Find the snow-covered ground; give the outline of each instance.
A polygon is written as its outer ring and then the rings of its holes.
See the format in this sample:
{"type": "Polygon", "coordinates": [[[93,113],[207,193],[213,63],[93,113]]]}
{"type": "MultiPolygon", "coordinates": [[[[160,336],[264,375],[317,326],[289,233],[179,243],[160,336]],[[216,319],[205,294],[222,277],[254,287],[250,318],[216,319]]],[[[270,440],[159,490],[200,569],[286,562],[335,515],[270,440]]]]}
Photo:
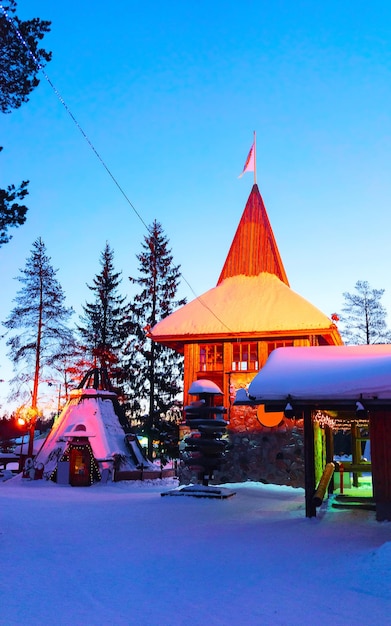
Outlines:
{"type": "Polygon", "coordinates": [[[78,488],[39,481],[22,481],[19,477],[0,484],[0,626],[109,625],[208,626],[238,624],[275,626],[389,624],[391,619],[391,522],[375,522],[375,514],[369,511],[332,509],[329,503],[323,506],[317,518],[305,519],[303,490],[252,483],[224,486],[235,490],[237,495],[225,500],[198,499],[190,497],[161,497],[161,493],[174,488],[176,480],[114,483],[78,488]]]}

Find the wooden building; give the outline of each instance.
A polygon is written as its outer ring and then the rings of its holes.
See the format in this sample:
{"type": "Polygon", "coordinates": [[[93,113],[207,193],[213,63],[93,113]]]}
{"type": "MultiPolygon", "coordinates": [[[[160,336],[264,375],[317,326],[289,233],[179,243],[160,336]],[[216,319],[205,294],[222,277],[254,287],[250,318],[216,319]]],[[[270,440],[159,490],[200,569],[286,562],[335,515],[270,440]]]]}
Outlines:
{"type": "Polygon", "coordinates": [[[151,331],[152,339],[171,348],[184,355],[184,404],[188,405],[192,399],[187,392],[194,380],[209,379],[220,387],[224,395],[224,406],[228,408],[229,429],[232,445],[232,455],[222,479],[228,480],[267,479],[273,477],[269,482],[303,485],[303,466],[300,459],[284,450],[289,447],[301,452],[301,432],[293,430],[282,414],[266,415],[262,407],[232,406],[238,389],[247,387],[275,348],[287,346],[307,346],[340,345],[342,341],[336,325],[322,312],[290,288],[287,276],[258,186],[254,183],[216,286],[182,307],[154,326],[151,331]],[[293,463],[296,472],[290,470],[293,463]]]}
{"type": "MultiPolygon", "coordinates": [[[[348,426],[364,420],[368,422],[371,445],[371,461],[361,459],[361,454],[349,464],[353,472],[372,472],[372,496],[360,496],[358,492],[342,497],[345,506],[354,503],[362,502],[371,507],[373,500],[377,521],[391,520],[391,345],[369,345],[306,347],[296,349],[284,348],[274,351],[264,368],[255,376],[248,389],[247,400],[255,404],[260,404],[270,411],[283,410],[288,406],[291,415],[302,416],[304,424],[305,482],[306,516],[315,517],[317,503],[314,497],[315,490],[321,481],[326,465],[333,461],[332,445],[319,446],[315,430],[320,426],[317,420],[320,410],[332,416],[332,421],[344,422],[348,426]]],[[[237,402],[246,401],[242,392],[237,402]]]]}

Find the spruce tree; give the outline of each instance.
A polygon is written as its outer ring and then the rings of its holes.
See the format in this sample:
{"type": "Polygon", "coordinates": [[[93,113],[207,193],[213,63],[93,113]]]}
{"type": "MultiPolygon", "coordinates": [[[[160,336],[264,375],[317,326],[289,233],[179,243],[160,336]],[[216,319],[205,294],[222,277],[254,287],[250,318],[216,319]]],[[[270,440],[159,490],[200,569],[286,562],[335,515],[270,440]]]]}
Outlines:
{"type": "MultiPolygon", "coordinates": [[[[17,4],[15,0],[9,0],[2,3],[0,9],[0,112],[9,113],[28,101],[30,93],[38,86],[39,82],[37,76],[46,63],[51,60],[51,53],[39,47],[40,42],[50,29],[50,22],[36,18],[25,21],[20,20],[16,14],[17,4]]],[[[26,220],[27,206],[18,201],[23,201],[28,192],[28,181],[24,181],[17,187],[13,184],[0,189],[0,247],[11,239],[8,228],[17,227],[23,224],[26,220]]]]}
{"type": "Polygon", "coordinates": [[[343,296],[345,301],[342,308],[343,314],[340,319],[344,327],[341,331],[342,337],[347,344],[384,344],[391,342],[391,333],[387,327],[386,321],[387,313],[385,308],[381,302],[381,299],[384,293],[384,289],[373,289],[367,281],[358,281],[355,286],[356,293],[343,292],[343,296]]]}
{"type": "Polygon", "coordinates": [[[76,336],[73,336],[71,341],[63,342],[61,349],[61,356],[55,364],[54,369],[56,373],[54,377],[58,386],[58,407],[68,400],[70,390],[76,387],[80,383],[86,372],[91,366],[91,361],[86,358],[86,349],[80,345],[80,342],[76,336]]]}
{"type": "Polygon", "coordinates": [[[123,347],[129,332],[129,305],[126,301],[126,297],[119,294],[118,289],[122,281],[120,272],[116,272],[114,266],[114,253],[107,242],[100,258],[101,271],[93,280],[93,285],[86,285],[94,295],[94,300],[83,306],[84,315],[80,317],[81,323],[78,327],[84,345],[90,355],[92,364],[105,368],[113,375],[120,378],[120,364],[123,347]]]}
{"type": "MultiPolygon", "coordinates": [[[[26,220],[27,206],[18,202],[23,200],[28,193],[27,187],[29,182],[24,180],[18,188],[14,185],[10,185],[5,189],[0,188],[0,247],[4,244],[8,243],[12,236],[8,233],[9,228],[21,226],[26,220]]],[[[0,146],[0,152],[2,149],[0,146]]]]}
{"type": "Polygon", "coordinates": [[[149,408],[144,426],[149,438],[148,452],[151,457],[152,450],[152,430],[159,425],[160,416],[166,413],[177,396],[182,390],[183,358],[171,349],[153,342],[148,335],[148,330],[178,307],[186,303],[184,299],[176,300],[180,277],[180,266],[174,265],[169,242],[160,223],[155,220],[142,244],[143,251],[135,257],[139,260],[139,276],[129,278],[132,283],[140,288],[131,304],[133,335],[128,342],[127,367],[129,388],[128,392],[129,404],[132,418],[142,418],[142,401],[149,408]]]}
{"type": "Polygon", "coordinates": [[[20,20],[16,14],[17,4],[15,0],[6,0],[2,4],[0,11],[0,111],[8,113],[13,109],[19,108],[21,104],[27,102],[30,94],[39,84],[38,74],[45,64],[51,60],[51,53],[38,46],[46,33],[50,31],[51,22],[37,18],[25,21],[20,20]]]}
{"type": "MultiPolygon", "coordinates": [[[[62,357],[63,344],[73,342],[73,335],[67,324],[72,314],[72,309],[65,306],[65,297],[61,286],[56,277],[57,270],[54,270],[42,239],[38,238],[34,243],[31,254],[17,279],[22,285],[14,300],[16,305],[3,325],[10,331],[7,343],[10,349],[8,355],[13,363],[16,375],[10,384],[19,388],[25,383],[32,384],[31,399],[32,431],[30,439],[29,455],[32,451],[32,440],[35,420],[37,416],[39,383],[45,378],[50,378],[52,370],[62,357]]],[[[20,394],[19,389],[15,395],[20,394]]]]}

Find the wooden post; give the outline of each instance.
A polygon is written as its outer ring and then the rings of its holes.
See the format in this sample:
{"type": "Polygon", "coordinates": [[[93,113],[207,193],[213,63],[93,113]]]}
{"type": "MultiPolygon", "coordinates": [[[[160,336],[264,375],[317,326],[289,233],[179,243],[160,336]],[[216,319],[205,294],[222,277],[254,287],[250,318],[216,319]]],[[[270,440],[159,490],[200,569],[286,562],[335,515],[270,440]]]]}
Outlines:
{"type": "Polygon", "coordinates": [[[340,486],[340,494],[342,495],[344,491],[344,466],[342,462],[339,463],[339,468],[340,486]]]}
{"type": "MultiPolygon", "coordinates": [[[[325,429],[326,443],[326,463],[332,463],[334,459],[334,433],[331,427],[326,425],[325,429]]],[[[328,489],[328,493],[331,494],[334,492],[335,485],[334,482],[334,472],[329,483],[328,489]]]]}
{"type": "Polygon", "coordinates": [[[314,432],[311,409],[305,409],[303,413],[304,423],[304,454],[305,476],[305,495],[306,517],[316,517],[316,507],[313,501],[313,497],[316,489],[315,476],[315,466],[314,443],[314,432]]]}
{"type": "MultiPolygon", "coordinates": [[[[353,465],[357,465],[361,463],[361,440],[359,439],[360,435],[360,430],[358,427],[356,422],[351,422],[351,432],[352,454],[352,461],[353,465]]],[[[353,487],[359,487],[359,478],[360,474],[357,472],[353,472],[352,481],[353,487]]]]}
{"type": "Polygon", "coordinates": [[[384,409],[370,412],[370,426],[371,456],[372,474],[373,494],[376,506],[376,519],[379,521],[391,521],[391,409],[384,409]]]}

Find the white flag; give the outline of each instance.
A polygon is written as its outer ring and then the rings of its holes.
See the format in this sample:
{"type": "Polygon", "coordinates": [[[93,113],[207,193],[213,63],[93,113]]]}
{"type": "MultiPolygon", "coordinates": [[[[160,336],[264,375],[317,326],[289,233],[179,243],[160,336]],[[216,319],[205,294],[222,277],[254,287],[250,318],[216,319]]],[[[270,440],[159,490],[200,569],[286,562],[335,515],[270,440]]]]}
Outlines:
{"type": "Polygon", "coordinates": [[[254,159],[255,153],[255,142],[254,142],[251,147],[249,152],[242,172],[238,178],[242,177],[245,172],[250,171],[254,171],[255,167],[255,157],[254,159]]]}

